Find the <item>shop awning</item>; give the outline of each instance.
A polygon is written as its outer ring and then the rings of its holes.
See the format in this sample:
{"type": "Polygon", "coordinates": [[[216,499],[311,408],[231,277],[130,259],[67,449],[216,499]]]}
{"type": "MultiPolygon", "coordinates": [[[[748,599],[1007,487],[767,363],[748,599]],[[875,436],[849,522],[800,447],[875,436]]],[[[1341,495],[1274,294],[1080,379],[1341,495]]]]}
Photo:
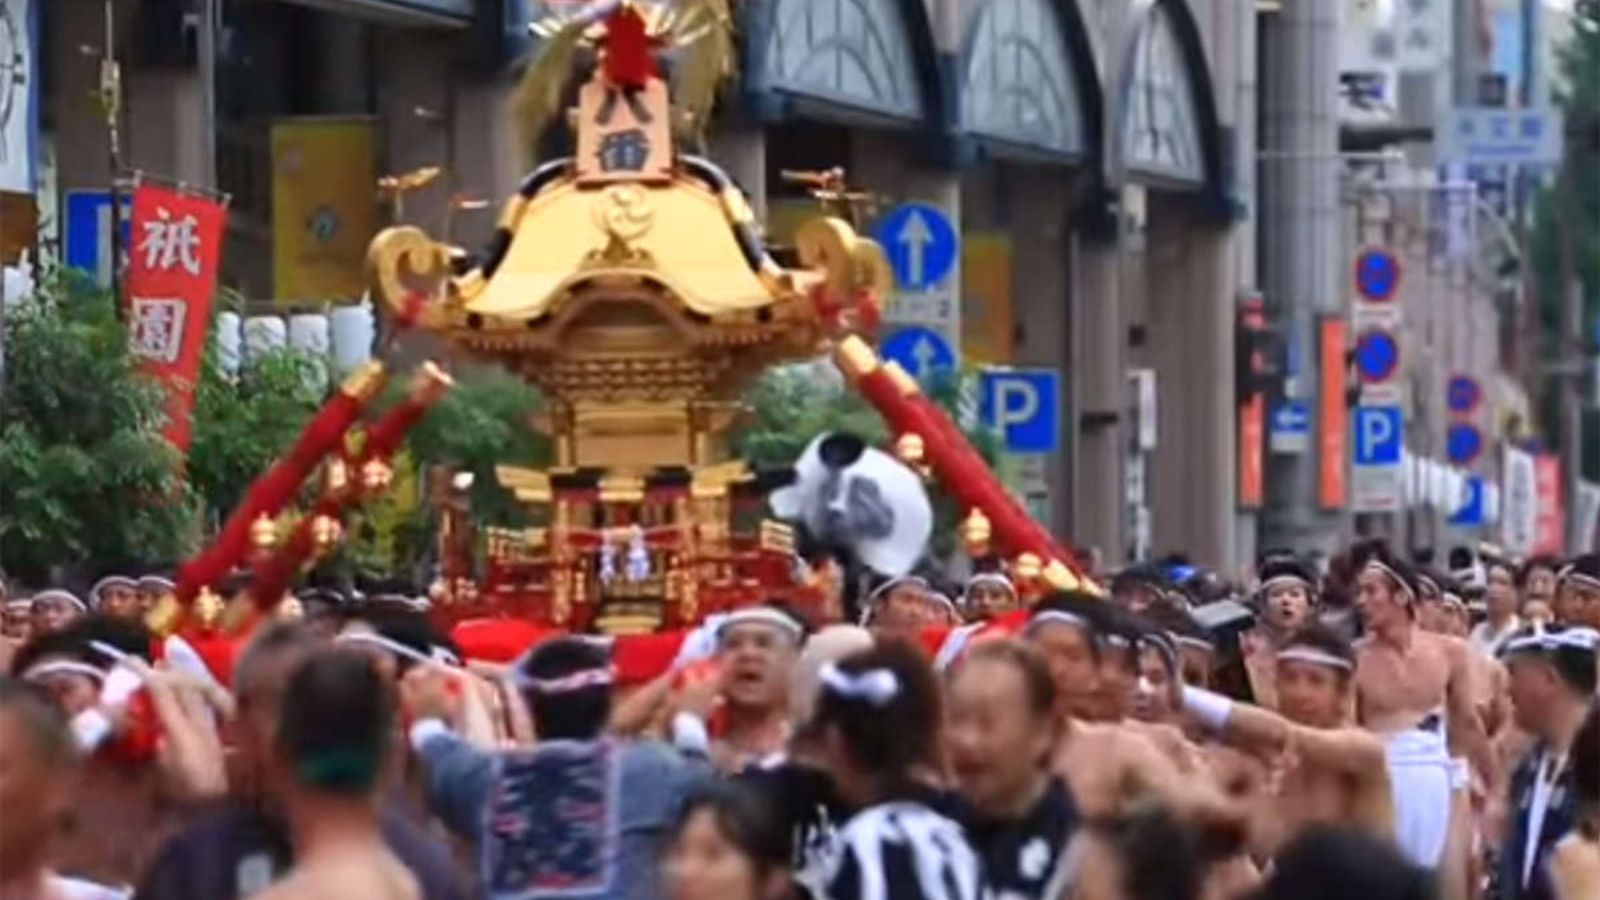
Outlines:
{"type": "Polygon", "coordinates": [[[284,1],[363,18],[385,24],[410,27],[465,28],[472,24],[476,15],[477,0],[286,0],[284,1]]]}

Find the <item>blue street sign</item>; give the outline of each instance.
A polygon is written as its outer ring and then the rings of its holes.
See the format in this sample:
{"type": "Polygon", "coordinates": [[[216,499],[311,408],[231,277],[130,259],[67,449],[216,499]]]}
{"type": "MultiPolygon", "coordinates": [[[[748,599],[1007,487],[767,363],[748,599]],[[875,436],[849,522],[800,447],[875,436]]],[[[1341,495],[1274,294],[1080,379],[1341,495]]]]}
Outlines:
{"type": "Polygon", "coordinates": [[[1269,419],[1269,447],[1273,453],[1294,454],[1306,452],[1310,447],[1311,415],[1309,406],[1305,401],[1289,400],[1276,404],[1272,409],[1269,419]]]}
{"type": "Polygon", "coordinates": [[[1469,465],[1477,460],[1483,449],[1483,435],[1477,426],[1470,423],[1455,423],[1448,428],[1446,439],[1446,456],[1450,462],[1460,465],[1469,465]]]}
{"type": "Polygon", "coordinates": [[[1458,375],[1450,378],[1447,384],[1447,409],[1453,413],[1465,415],[1473,413],[1481,403],[1483,392],[1478,382],[1469,376],[1458,375]]]}
{"type": "Polygon", "coordinates": [[[1400,465],[1403,442],[1402,411],[1398,406],[1358,406],[1354,411],[1353,421],[1355,430],[1354,453],[1354,464],[1359,467],[1373,467],[1396,466],[1400,465]]]}
{"type": "MultiPolygon", "coordinates": [[[[110,223],[111,195],[109,191],[87,190],[71,190],[66,193],[63,255],[65,264],[92,277],[103,287],[110,287],[113,263],[110,257],[110,223]]],[[[129,244],[132,200],[130,192],[122,192],[120,196],[121,218],[120,244],[125,255],[129,244]]]]}
{"type": "Polygon", "coordinates": [[[925,291],[938,287],[951,272],[957,259],[959,239],[949,217],[937,207],[921,203],[908,203],[890,210],[878,223],[873,235],[886,253],[899,287],[909,291],[925,291]]]}
{"type": "Polygon", "coordinates": [[[1054,453],[1060,447],[1060,373],[1052,369],[1029,369],[1025,370],[990,370],[982,373],[980,381],[980,420],[1000,433],[1006,450],[1013,453],[1054,453]]]}
{"type": "Polygon", "coordinates": [[[1465,500],[1461,507],[1453,513],[1449,521],[1451,525],[1467,527],[1480,526],[1485,522],[1484,496],[1485,494],[1483,477],[1477,476],[1468,476],[1465,480],[1465,500]]]}
{"type": "Polygon", "coordinates": [[[1356,258],[1355,279],[1358,291],[1369,301],[1382,302],[1392,298],[1398,286],[1400,278],[1400,266],[1395,256],[1388,251],[1379,249],[1366,249],[1356,258]]]}
{"type": "Polygon", "coordinates": [[[1362,333],[1358,340],[1356,351],[1357,366],[1364,383],[1380,383],[1386,381],[1395,374],[1400,362],[1400,351],[1397,341],[1391,333],[1376,328],[1362,333]]]}
{"type": "Polygon", "coordinates": [[[939,370],[953,370],[956,365],[956,357],[950,345],[939,333],[927,328],[913,326],[900,329],[888,337],[881,346],[882,355],[888,359],[896,362],[907,372],[920,380],[939,370]]]}

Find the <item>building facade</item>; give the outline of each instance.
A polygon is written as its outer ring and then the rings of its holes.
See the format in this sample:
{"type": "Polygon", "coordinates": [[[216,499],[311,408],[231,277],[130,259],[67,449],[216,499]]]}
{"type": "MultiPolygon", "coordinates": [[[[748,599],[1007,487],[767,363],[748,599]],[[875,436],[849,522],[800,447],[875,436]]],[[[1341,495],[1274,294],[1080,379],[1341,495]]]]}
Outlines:
{"type": "MultiPolygon", "coordinates": [[[[783,173],[845,165],[850,181],[892,205],[915,200],[935,206],[957,225],[965,246],[949,284],[954,337],[978,363],[1053,368],[1063,375],[1061,452],[1029,461],[1027,489],[1056,532],[1118,564],[1130,554],[1183,550],[1197,562],[1231,568],[1254,556],[1256,511],[1249,479],[1261,477],[1260,441],[1241,443],[1234,375],[1236,309],[1256,288],[1256,44],[1262,15],[1254,0],[745,0],[736,4],[740,72],[714,123],[709,151],[737,178],[776,232],[806,192],[783,173]],[[1131,390],[1134,369],[1154,392],[1131,390]]],[[[349,225],[375,177],[440,168],[432,184],[381,204],[374,224],[407,220],[471,245],[489,236],[500,201],[514,191],[530,160],[509,112],[530,20],[573,5],[517,0],[231,0],[207,5],[161,0],[116,3],[112,50],[122,67],[114,150],[109,117],[84,101],[106,87],[104,0],[50,0],[41,8],[43,244],[59,247],[68,192],[106,189],[114,172],[140,171],[229,193],[232,202],[223,280],[249,297],[308,304],[354,300],[336,290],[284,297],[283,244],[307,229],[320,238],[349,225]],[[307,164],[333,165],[326,154],[283,153],[284,123],[351,122],[371,150],[344,155],[348,175],[323,176],[347,195],[299,221],[283,221],[279,182],[307,164]],[[214,38],[205,41],[196,8],[216,11],[214,38]]]]}

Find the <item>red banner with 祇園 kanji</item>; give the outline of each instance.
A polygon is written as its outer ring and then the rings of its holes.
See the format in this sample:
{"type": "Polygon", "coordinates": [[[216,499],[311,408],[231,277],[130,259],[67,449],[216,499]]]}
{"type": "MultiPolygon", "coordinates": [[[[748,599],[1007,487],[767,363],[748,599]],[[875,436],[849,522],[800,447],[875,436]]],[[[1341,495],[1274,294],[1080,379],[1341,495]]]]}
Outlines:
{"type": "Polygon", "coordinates": [[[187,450],[190,440],[192,406],[217,279],[227,208],[213,198],[159,185],[141,184],[133,192],[130,238],[124,290],[132,351],[145,370],[163,382],[168,392],[167,417],[163,434],[181,452],[187,450]]]}

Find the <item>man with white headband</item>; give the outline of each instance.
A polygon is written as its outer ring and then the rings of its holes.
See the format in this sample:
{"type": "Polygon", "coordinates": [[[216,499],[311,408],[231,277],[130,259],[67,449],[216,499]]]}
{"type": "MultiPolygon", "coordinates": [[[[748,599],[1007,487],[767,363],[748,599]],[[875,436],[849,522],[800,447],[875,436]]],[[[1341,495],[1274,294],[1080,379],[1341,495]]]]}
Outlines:
{"type": "Polygon", "coordinates": [[[1277,706],[1273,679],[1277,668],[1277,652],[1283,648],[1290,636],[1299,631],[1315,615],[1317,604],[1317,580],[1315,572],[1297,557],[1280,554],[1268,556],[1259,567],[1255,604],[1259,617],[1257,627],[1243,636],[1240,643],[1253,698],[1259,705],[1269,708],[1277,706]]]}
{"type": "Polygon", "coordinates": [[[37,593],[32,597],[31,612],[31,631],[34,636],[60,631],[88,612],[88,605],[74,593],[64,589],[52,588],[37,593]]]}
{"type": "Polygon", "coordinates": [[[1018,608],[1018,594],[1010,578],[1001,572],[979,572],[968,579],[962,599],[967,619],[971,621],[985,621],[1014,610],[1018,608]]]}
{"type": "Polygon", "coordinates": [[[953,603],[934,589],[927,579],[916,575],[904,575],[885,579],[868,594],[859,623],[881,637],[894,637],[915,640],[924,628],[932,625],[951,624],[956,617],[953,603]]]}
{"type": "Polygon", "coordinates": [[[1591,553],[1576,557],[1558,573],[1556,611],[1557,621],[1570,625],[1575,625],[1600,630],[1600,553],[1591,553]]]}
{"type": "Polygon", "coordinates": [[[711,723],[714,741],[712,757],[724,771],[735,771],[750,763],[783,751],[789,735],[789,691],[804,636],[803,625],[787,612],[774,606],[754,606],[730,612],[718,628],[716,658],[720,669],[722,706],[711,723]]]}
{"type": "Polygon", "coordinates": [[[539,644],[512,666],[512,674],[530,708],[539,740],[537,745],[490,753],[456,735],[458,702],[447,678],[432,666],[416,666],[402,681],[403,708],[411,719],[409,742],[426,766],[428,805],[450,830],[476,847],[480,887],[488,900],[549,896],[586,900],[619,897],[646,900],[660,896],[657,867],[675,815],[689,791],[710,774],[702,730],[699,753],[685,753],[657,742],[621,740],[605,735],[612,710],[612,674],[609,648],[578,637],[561,637],[539,644]]]}
{"type": "Polygon", "coordinates": [[[136,619],[141,617],[144,611],[139,599],[137,579],[118,571],[104,576],[94,583],[90,591],[91,603],[96,611],[116,618],[129,619],[136,619]]]}
{"type": "Polygon", "coordinates": [[[1024,632],[1025,639],[1042,655],[1055,686],[1062,732],[1054,756],[1054,771],[1066,780],[1079,807],[1086,817],[1113,815],[1146,794],[1154,794],[1184,812],[1225,818],[1235,812],[1208,778],[1185,778],[1173,758],[1145,733],[1124,724],[1098,721],[1107,707],[1101,698],[1104,660],[1129,654],[1129,648],[1117,647],[1107,619],[1111,607],[1093,596],[1065,593],[1038,604],[1024,632]]]}
{"type": "Polygon", "coordinates": [[[1510,672],[1511,692],[1516,722],[1537,740],[1531,751],[1517,764],[1510,778],[1509,808],[1513,817],[1501,850],[1499,887],[1505,900],[1548,900],[1557,896],[1549,880],[1547,861],[1556,843],[1577,823],[1574,771],[1581,766],[1600,766],[1600,760],[1573,758],[1573,744],[1586,716],[1595,714],[1596,653],[1600,646],[1600,633],[1585,627],[1526,629],[1509,637],[1501,652],[1510,672]]]}
{"type": "Polygon", "coordinates": [[[1357,604],[1367,633],[1357,645],[1356,696],[1362,724],[1384,740],[1395,807],[1395,836],[1404,853],[1416,864],[1437,871],[1448,896],[1460,896],[1466,889],[1470,840],[1467,788],[1472,777],[1452,757],[1465,757],[1489,783],[1493,783],[1497,766],[1477,713],[1469,648],[1453,639],[1423,631],[1416,622],[1417,584],[1413,567],[1393,556],[1381,543],[1363,547],[1357,555],[1357,604]]]}
{"type": "Polygon", "coordinates": [[[1383,744],[1373,734],[1347,720],[1355,667],[1354,655],[1347,641],[1327,627],[1313,623],[1290,637],[1276,655],[1278,710],[1238,702],[1199,687],[1185,686],[1182,704],[1192,719],[1233,746],[1251,753],[1279,771],[1261,805],[1266,815],[1257,821],[1254,850],[1259,857],[1269,857],[1314,825],[1353,825],[1385,840],[1394,837],[1394,815],[1383,744]]]}

